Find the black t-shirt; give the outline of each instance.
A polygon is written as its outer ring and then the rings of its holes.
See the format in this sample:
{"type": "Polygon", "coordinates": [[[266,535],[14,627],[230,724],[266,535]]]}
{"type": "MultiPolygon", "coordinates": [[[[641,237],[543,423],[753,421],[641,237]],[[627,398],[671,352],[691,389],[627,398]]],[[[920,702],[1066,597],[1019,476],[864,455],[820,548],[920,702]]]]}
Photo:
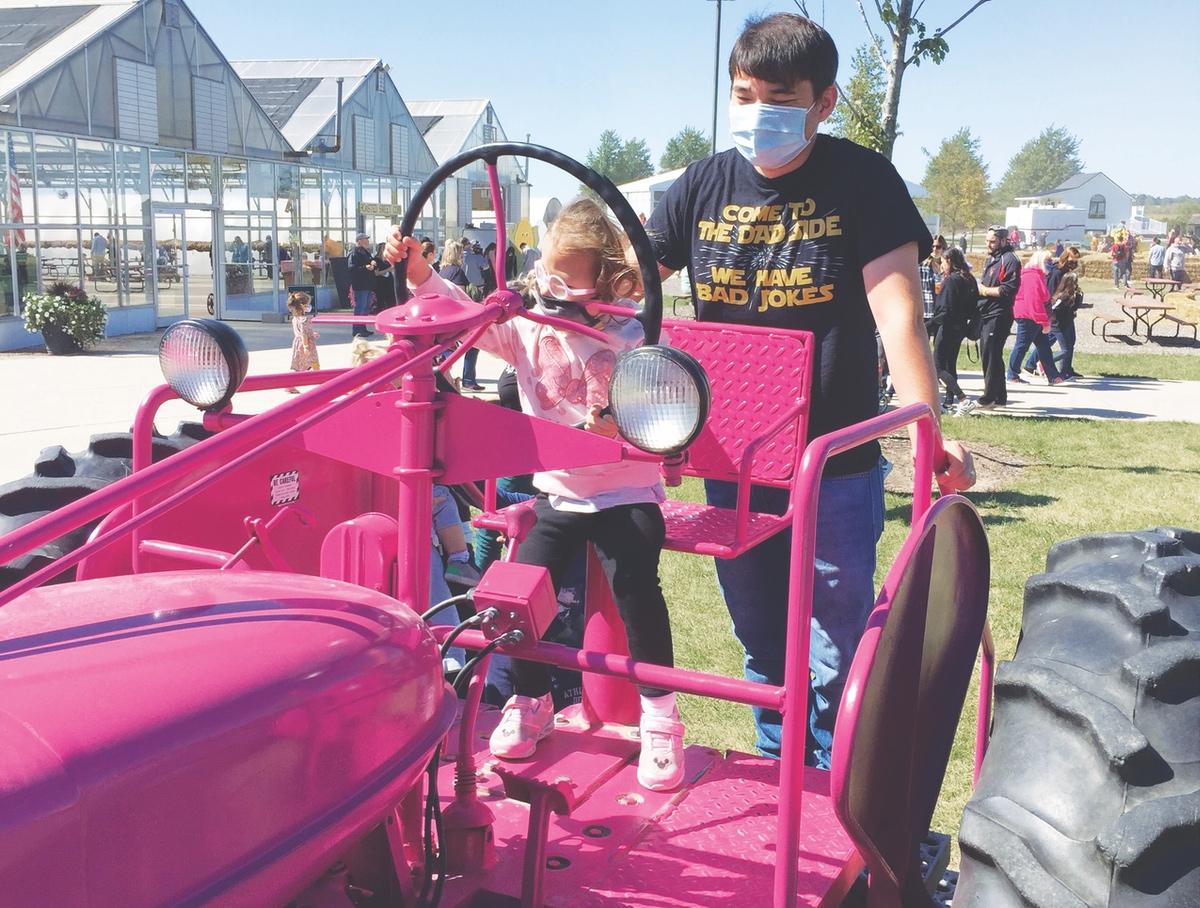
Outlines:
{"type": "MultiPolygon", "coordinates": [[[[814,384],[809,424],[809,438],[869,419],[878,413],[877,353],[874,320],[867,301],[862,270],[865,264],[910,242],[918,244],[913,265],[928,256],[933,242],[899,174],[885,157],[849,141],[818,134],[808,159],[795,171],[770,180],[761,175],[734,149],[691,165],[671,187],[645,225],[661,263],[672,270],[691,267],[692,297],[700,320],[806,330],[814,332],[814,384]]],[[[868,445],[832,458],[825,472],[833,476],[869,470],[878,458],[878,445],[868,445]]]]}

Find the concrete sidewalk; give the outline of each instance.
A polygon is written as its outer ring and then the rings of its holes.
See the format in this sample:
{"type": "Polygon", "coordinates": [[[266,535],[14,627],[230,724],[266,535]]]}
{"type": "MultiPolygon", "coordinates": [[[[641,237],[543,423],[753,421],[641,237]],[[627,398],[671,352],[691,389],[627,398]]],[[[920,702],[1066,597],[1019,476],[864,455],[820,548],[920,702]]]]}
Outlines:
{"type": "MultiPolygon", "coordinates": [[[[6,390],[0,416],[0,484],[28,474],[42,448],[61,444],[70,452],[84,451],[92,434],[129,431],[138,405],[150,389],[162,383],[156,355],[161,332],[107,339],[86,355],[59,358],[40,352],[0,354],[0,386],[6,390]]],[[[992,412],[1005,415],[1062,418],[1170,420],[1200,422],[1200,382],[1161,381],[1119,378],[1096,378],[1050,387],[1035,379],[1030,385],[1009,386],[1009,406],[992,412]]],[[[235,323],[250,349],[250,372],[256,374],[288,371],[292,332],[290,324],[235,323]]],[[[327,367],[341,367],[350,363],[350,326],[322,325],[319,346],[321,364],[327,367]]],[[[198,411],[176,400],[163,408],[156,423],[160,432],[171,433],[179,421],[199,421],[198,411]]],[[[289,398],[283,390],[247,396],[238,404],[241,412],[264,410],[289,398]]],[[[478,367],[479,379],[490,390],[503,364],[481,353],[478,367]]],[[[983,387],[979,373],[965,373],[959,377],[966,393],[977,398],[983,387]]],[[[987,418],[984,414],[964,418],[987,418]]]]}

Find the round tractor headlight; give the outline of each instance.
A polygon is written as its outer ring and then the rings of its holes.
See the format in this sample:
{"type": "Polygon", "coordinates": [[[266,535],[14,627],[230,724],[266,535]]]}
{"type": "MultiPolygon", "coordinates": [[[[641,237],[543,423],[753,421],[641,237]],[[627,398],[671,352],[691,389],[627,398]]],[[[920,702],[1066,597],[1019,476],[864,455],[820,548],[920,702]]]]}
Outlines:
{"type": "Polygon", "coordinates": [[[702,367],[690,354],[675,348],[651,344],[623,353],[616,362],[609,386],[609,405],[621,435],[638,448],[655,454],[672,454],[681,451],[692,443],[702,428],[709,412],[711,397],[708,379],[702,367]]]}
{"type": "Polygon", "coordinates": [[[159,346],[160,368],[167,383],[182,399],[199,408],[207,410],[220,408],[228,403],[245,378],[248,367],[248,353],[244,343],[237,331],[225,323],[209,319],[187,319],[172,324],[164,333],[159,346]]]}

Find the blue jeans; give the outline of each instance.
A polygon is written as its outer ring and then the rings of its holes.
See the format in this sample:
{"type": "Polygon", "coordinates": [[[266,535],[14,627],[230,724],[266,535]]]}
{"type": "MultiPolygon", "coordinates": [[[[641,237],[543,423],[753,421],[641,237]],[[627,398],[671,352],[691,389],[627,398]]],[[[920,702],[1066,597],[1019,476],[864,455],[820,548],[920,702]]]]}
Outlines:
{"type": "MultiPolygon", "coordinates": [[[[451,593],[444,577],[444,566],[441,556],[431,542],[430,596],[428,606],[431,607],[451,598],[451,593]]],[[[456,671],[464,666],[467,661],[464,648],[453,645],[443,661],[443,671],[456,671]]],[[[430,624],[456,626],[461,620],[454,607],[449,607],[439,612],[430,619],[430,624]]]]}
{"type": "MultiPolygon", "coordinates": [[[[874,604],[875,547],[883,528],[884,506],[882,469],[877,465],[865,473],[822,479],[819,495],[812,622],[810,632],[810,679],[806,765],[829,768],[833,730],[846,674],[874,604]]],[[[716,559],[717,576],[732,620],[734,633],[745,650],[745,677],[749,680],[779,685],[783,682],[787,640],[786,633],[791,533],[785,530],[735,559],[716,559]]],[[[781,755],[782,717],[778,711],[754,708],[758,751],[776,759],[781,755]]],[[[782,513],[786,508],[787,490],[754,486],[749,504],[752,511],[782,513]]],[[[736,483],[710,480],[705,483],[709,504],[731,508],[736,505],[736,483]]]]}
{"type": "MultiPolygon", "coordinates": [[[[1064,376],[1074,375],[1073,364],[1073,353],[1076,341],[1075,317],[1065,318],[1060,316],[1056,323],[1057,327],[1052,329],[1048,334],[1048,342],[1052,346],[1057,342],[1061,352],[1054,356],[1054,360],[1059,369],[1059,373],[1064,376]]],[[[1026,370],[1033,370],[1039,353],[1036,349],[1031,350],[1025,362],[1026,370]]]]}
{"type": "MultiPolygon", "coordinates": [[[[374,290],[358,290],[356,289],[352,291],[354,303],[354,315],[362,316],[367,315],[373,302],[374,294],[374,290]]],[[[353,324],[352,329],[352,335],[369,335],[371,332],[367,325],[363,324],[353,324]]]]}
{"type": "Polygon", "coordinates": [[[476,383],[476,367],[479,351],[477,348],[472,347],[467,350],[462,359],[463,366],[461,379],[463,383],[476,383]]]}
{"type": "Polygon", "coordinates": [[[1052,382],[1059,377],[1049,340],[1039,323],[1031,319],[1016,319],[1017,329],[1013,349],[1009,359],[1007,375],[1009,379],[1019,376],[1022,359],[1032,343],[1043,366],[1047,380],[1052,382]]]}

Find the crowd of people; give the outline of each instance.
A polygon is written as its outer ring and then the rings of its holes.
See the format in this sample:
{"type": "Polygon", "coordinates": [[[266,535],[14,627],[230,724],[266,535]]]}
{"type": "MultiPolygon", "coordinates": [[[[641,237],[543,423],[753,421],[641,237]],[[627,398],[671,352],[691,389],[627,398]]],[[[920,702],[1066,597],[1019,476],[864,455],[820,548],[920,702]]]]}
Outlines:
{"type": "MultiPolygon", "coordinates": [[[[987,232],[987,257],[977,278],[958,248],[949,247],[942,236],[935,236],[930,256],[919,266],[927,331],[932,340],[937,374],[943,388],[942,413],[961,415],[1007,406],[1010,386],[1027,384],[1036,375],[1053,385],[1083,378],[1072,363],[1076,342],[1075,318],[1084,298],[1079,279],[1080,248],[1057,241],[1052,248],[1045,236],[1045,248],[1034,249],[1022,264],[1012,241],[1021,234],[1014,228],[993,225],[987,232]],[[978,340],[984,392],[971,401],[959,385],[956,365],[963,342],[978,340]],[[1003,353],[1014,328],[1013,346],[1006,360],[1003,353]]],[[[1185,257],[1191,250],[1187,238],[1172,231],[1165,245],[1155,236],[1145,251],[1149,277],[1170,279],[1176,291],[1186,282],[1185,257]]],[[[1114,290],[1128,289],[1133,265],[1142,240],[1121,224],[1098,245],[1111,256],[1114,290]]],[[[886,403],[890,394],[881,378],[881,396],[886,403]]]]}

